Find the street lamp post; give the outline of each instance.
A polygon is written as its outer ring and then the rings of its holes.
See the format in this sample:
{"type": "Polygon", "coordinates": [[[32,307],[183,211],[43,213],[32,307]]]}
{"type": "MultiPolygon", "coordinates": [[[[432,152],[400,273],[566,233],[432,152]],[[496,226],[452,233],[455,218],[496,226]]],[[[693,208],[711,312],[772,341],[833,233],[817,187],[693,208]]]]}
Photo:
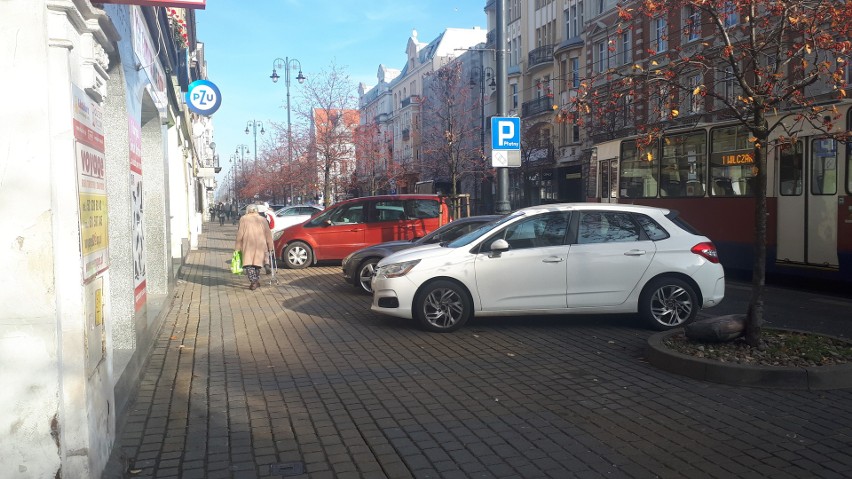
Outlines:
{"type": "MultiPolygon", "coordinates": [[[[235,152],[236,159],[238,160],[241,167],[245,165],[245,155],[250,154],[249,145],[241,144],[237,146],[235,152]]],[[[245,176],[244,179],[245,182],[245,176]]]]}
{"type": "Polygon", "coordinates": [[[233,187],[233,193],[232,200],[236,208],[239,209],[239,203],[237,195],[238,195],[237,190],[238,192],[237,185],[237,159],[236,154],[232,154],[230,158],[230,162],[232,163],[233,187]]]}
{"type": "MultiPolygon", "coordinates": [[[[287,117],[287,131],[288,165],[289,170],[292,163],[292,140],[291,117],[290,94],[290,73],[293,68],[298,68],[298,74],[296,78],[299,83],[303,83],[306,79],[302,71],[300,61],[294,58],[285,57],[283,60],[279,57],[273,61],[273,71],[270,77],[275,84],[280,77],[276,71],[284,68],[284,72],[286,95],[287,117]]],[[[292,200],[292,185],[290,188],[289,198],[285,198],[285,204],[292,200]]]]}
{"type": "MultiPolygon", "coordinates": [[[[496,45],[498,45],[496,52],[497,101],[496,112],[498,116],[506,116],[507,70],[507,62],[504,48],[506,35],[506,24],[505,20],[506,8],[506,0],[496,0],[496,45]]],[[[511,210],[509,198],[509,173],[507,167],[499,167],[497,170],[497,200],[495,206],[495,212],[498,214],[508,214],[511,210]]]]}
{"type": "Polygon", "coordinates": [[[254,162],[255,168],[257,165],[257,139],[258,127],[260,127],[260,133],[263,134],[265,133],[262,122],[255,120],[249,120],[247,124],[245,131],[246,135],[250,133],[250,127],[253,132],[254,140],[254,162]]]}
{"type": "MultiPolygon", "coordinates": [[[[481,159],[484,164],[486,159],[485,146],[485,132],[486,128],[485,105],[485,90],[486,80],[488,80],[488,87],[492,88],[496,87],[495,75],[493,69],[482,64],[482,50],[480,50],[480,65],[472,68],[471,72],[470,85],[475,86],[478,79],[479,87],[479,96],[481,109],[480,142],[481,159]]],[[[481,193],[481,181],[476,185],[477,197],[481,202],[482,198],[481,193]]]]}
{"type": "Polygon", "coordinates": [[[484,158],[485,152],[485,137],[484,133],[486,128],[485,119],[485,103],[484,99],[485,93],[485,84],[486,80],[490,80],[487,85],[491,88],[496,87],[496,82],[494,78],[494,71],[492,68],[484,66],[474,66],[471,71],[470,85],[475,86],[478,80],[480,95],[481,117],[480,139],[481,153],[484,158]]]}

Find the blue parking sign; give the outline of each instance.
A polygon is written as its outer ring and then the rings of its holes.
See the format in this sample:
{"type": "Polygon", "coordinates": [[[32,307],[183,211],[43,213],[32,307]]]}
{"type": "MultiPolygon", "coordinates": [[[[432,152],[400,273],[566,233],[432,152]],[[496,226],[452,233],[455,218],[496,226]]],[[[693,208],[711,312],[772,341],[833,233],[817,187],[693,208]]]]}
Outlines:
{"type": "Polygon", "coordinates": [[[520,118],[516,117],[492,117],[491,121],[492,141],[492,150],[520,150],[520,118]]]}

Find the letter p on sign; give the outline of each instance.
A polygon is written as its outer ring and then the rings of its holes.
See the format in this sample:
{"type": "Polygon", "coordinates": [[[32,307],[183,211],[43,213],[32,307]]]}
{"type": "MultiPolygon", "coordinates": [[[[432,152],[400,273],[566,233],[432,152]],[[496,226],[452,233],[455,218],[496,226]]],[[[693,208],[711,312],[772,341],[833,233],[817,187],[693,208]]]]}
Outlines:
{"type": "Polygon", "coordinates": [[[492,117],[492,150],[520,150],[520,119],[516,117],[492,117]]]}

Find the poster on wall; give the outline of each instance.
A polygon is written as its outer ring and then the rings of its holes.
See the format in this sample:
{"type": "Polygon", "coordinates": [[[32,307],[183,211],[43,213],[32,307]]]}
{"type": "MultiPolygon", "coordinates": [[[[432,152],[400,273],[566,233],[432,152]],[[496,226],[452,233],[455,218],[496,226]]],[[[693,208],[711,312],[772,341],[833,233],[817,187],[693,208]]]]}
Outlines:
{"type": "Polygon", "coordinates": [[[103,128],[103,116],[101,107],[87,96],[80,88],[73,86],[73,124],[77,180],[81,251],[83,264],[83,283],[89,282],[108,268],[108,228],[107,199],[105,179],[105,152],[103,128]]]}
{"type": "Polygon", "coordinates": [[[97,277],[91,282],[85,285],[86,344],[86,351],[87,375],[92,375],[105,356],[106,352],[106,341],[104,325],[104,288],[103,277],[97,277]]]}
{"type": "Polygon", "coordinates": [[[146,292],[146,266],[144,246],[145,242],[143,219],[144,206],[143,201],[142,150],[141,127],[137,121],[131,117],[129,121],[129,137],[132,213],[132,233],[134,288],[134,296],[135,310],[139,311],[145,304],[147,299],[146,292]]]}

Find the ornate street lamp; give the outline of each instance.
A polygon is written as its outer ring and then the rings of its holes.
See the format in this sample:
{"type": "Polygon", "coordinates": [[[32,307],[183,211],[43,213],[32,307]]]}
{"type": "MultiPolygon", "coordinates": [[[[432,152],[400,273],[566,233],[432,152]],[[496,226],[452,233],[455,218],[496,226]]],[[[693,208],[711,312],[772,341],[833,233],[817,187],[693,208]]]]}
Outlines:
{"type": "Polygon", "coordinates": [[[262,122],[255,120],[249,120],[247,124],[245,131],[246,135],[253,131],[254,141],[254,162],[255,168],[257,165],[257,140],[258,126],[260,129],[260,133],[263,134],[265,133],[262,122]]]}
{"type": "Polygon", "coordinates": [[[236,146],[235,155],[236,159],[238,160],[241,167],[245,165],[245,156],[251,153],[250,152],[248,145],[242,144],[236,146]]]}
{"type": "MultiPolygon", "coordinates": [[[[292,142],[291,113],[290,98],[291,70],[298,68],[298,74],[295,79],[301,84],[307,79],[303,74],[299,60],[287,57],[283,59],[279,57],[273,61],[273,71],[270,77],[275,84],[280,77],[276,71],[284,68],[284,72],[286,95],[287,117],[287,137],[288,159],[288,168],[291,168],[292,158],[292,142]]],[[[292,200],[292,185],[289,194],[284,203],[292,200]]]]}

